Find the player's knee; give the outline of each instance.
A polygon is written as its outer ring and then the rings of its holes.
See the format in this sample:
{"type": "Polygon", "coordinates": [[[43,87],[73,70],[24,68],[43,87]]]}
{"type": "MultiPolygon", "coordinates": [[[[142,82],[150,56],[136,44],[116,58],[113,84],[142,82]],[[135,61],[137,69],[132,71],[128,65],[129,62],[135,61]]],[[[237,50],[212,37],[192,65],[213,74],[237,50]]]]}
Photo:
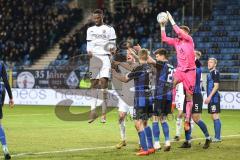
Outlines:
{"type": "Polygon", "coordinates": [[[124,122],[124,117],[119,117],[119,124],[123,122],[124,122]]]}
{"type": "Polygon", "coordinates": [[[102,95],[103,95],[103,99],[107,99],[108,97],[108,90],[106,89],[101,89],[102,95]]]}
{"type": "Polygon", "coordinates": [[[119,115],[119,122],[120,122],[124,121],[125,117],[125,114],[122,112],[120,112],[119,115]]]}
{"type": "Polygon", "coordinates": [[[178,114],[178,118],[183,118],[183,114],[178,114]]]}
{"type": "Polygon", "coordinates": [[[138,132],[143,130],[142,123],[141,125],[140,121],[135,121],[135,127],[138,132]]]}
{"type": "Polygon", "coordinates": [[[200,119],[200,115],[198,114],[193,114],[192,117],[193,120],[196,124],[200,119]]]}
{"type": "Polygon", "coordinates": [[[214,120],[219,119],[219,114],[218,113],[214,113],[213,115],[212,113],[212,119],[214,120]]]}
{"type": "Polygon", "coordinates": [[[161,116],[160,119],[161,124],[166,122],[166,116],[161,116]]]}
{"type": "Polygon", "coordinates": [[[143,123],[143,127],[146,127],[148,125],[146,120],[144,120],[143,123]]]}

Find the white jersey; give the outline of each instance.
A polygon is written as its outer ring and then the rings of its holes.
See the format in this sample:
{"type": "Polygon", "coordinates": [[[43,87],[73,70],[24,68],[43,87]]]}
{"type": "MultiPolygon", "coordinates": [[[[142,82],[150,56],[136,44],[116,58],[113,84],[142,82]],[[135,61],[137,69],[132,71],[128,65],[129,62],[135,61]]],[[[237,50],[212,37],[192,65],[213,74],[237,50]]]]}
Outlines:
{"type": "Polygon", "coordinates": [[[88,28],[87,33],[87,39],[86,37],[87,43],[87,50],[88,52],[91,51],[93,55],[103,55],[110,54],[110,48],[111,48],[115,47],[115,43],[116,37],[115,31],[113,27],[104,24],[100,26],[93,26],[88,28]]]}

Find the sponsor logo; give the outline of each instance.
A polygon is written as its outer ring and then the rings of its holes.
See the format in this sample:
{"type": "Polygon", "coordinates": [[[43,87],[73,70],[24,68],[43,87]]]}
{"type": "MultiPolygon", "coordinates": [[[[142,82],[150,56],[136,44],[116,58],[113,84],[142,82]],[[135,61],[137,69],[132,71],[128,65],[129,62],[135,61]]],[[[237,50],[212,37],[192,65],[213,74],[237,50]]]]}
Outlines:
{"type": "Polygon", "coordinates": [[[19,88],[26,88],[30,89],[34,87],[35,83],[35,79],[32,73],[28,72],[22,72],[18,75],[17,80],[17,84],[19,88]]]}
{"type": "Polygon", "coordinates": [[[72,71],[67,79],[66,84],[67,82],[68,87],[72,89],[77,88],[79,83],[79,80],[75,72],[73,71],[72,71]]]}

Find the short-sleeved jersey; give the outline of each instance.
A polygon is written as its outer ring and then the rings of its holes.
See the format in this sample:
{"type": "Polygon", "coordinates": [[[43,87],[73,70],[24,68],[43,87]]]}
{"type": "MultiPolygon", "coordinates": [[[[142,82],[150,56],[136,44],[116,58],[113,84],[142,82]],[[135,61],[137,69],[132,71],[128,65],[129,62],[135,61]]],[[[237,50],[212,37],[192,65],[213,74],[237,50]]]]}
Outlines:
{"type": "Polygon", "coordinates": [[[108,25],[104,25],[106,24],[99,26],[93,26],[88,28],[87,32],[87,36],[86,40],[91,43],[91,50],[92,54],[97,55],[110,54],[109,47],[113,45],[113,44],[110,43],[115,43],[116,36],[114,28],[108,25]]]}
{"type": "MultiPolygon", "coordinates": [[[[208,97],[211,93],[214,87],[214,83],[220,83],[220,75],[219,71],[216,70],[212,70],[209,74],[208,72],[207,79],[207,95],[208,97]]],[[[218,103],[220,100],[220,96],[218,90],[212,97],[210,103],[218,103]]]]}
{"type": "Polygon", "coordinates": [[[202,89],[201,90],[201,85],[202,71],[201,64],[199,60],[197,60],[195,61],[196,67],[196,79],[194,93],[201,93],[202,89]]]}
{"type": "Polygon", "coordinates": [[[152,99],[151,95],[150,84],[150,80],[149,75],[150,77],[151,67],[147,64],[143,64],[138,66],[129,73],[128,72],[127,76],[131,81],[133,78],[134,82],[134,87],[135,91],[134,95],[134,107],[138,108],[147,107],[150,105],[151,97],[152,99]]]}
{"type": "Polygon", "coordinates": [[[173,81],[173,77],[174,67],[167,62],[168,61],[163,62],[161,61],[157,61],[156,66],[156,70],[155,85],[154,98],[157,99],[161,100],[163,99],[168,100],[172,100],[172,93],[173,81]]]}

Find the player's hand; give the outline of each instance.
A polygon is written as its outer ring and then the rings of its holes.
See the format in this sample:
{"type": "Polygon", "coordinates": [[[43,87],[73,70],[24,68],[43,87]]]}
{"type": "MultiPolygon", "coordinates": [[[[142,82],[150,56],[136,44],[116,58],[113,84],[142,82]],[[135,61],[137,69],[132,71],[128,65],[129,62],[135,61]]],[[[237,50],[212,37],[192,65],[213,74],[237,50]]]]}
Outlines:
{"type": "Polygon", "coordinates": [[[13,99],[10,99],[9,103],[9,107],[12,108],[14,107],[14,103],[13,99]]]}
{"type": "Polygon", "coordinates": [[[132,48],[138,52],[142,49],[140,45],[138,44],[136,46],[132,46],[134,47],[132,48]]]}
{"type": "Polygon", "coordinates": [[[167,13],[169,21],[170,21],[172,25],[175,25],[176,24],[171,14],[167,11],[166,13],[167,13]]]}
{"type": "Polygon", "coordinates": [[[90,50],[88,53],[88,57],[91,59],[93,56],[92,52],[90,50]]]}
{"type": "Polygon", "coordinates": [[[165,28],[166,23],[162,22],[160,23],[159,23],[161,28],[165,28]]]}
{"type": "Polygon", "coordinates": [[[205,104],[209,104],[211,100],[211,98],[209,97],[207,97],[204,102],[205,104]]]}

